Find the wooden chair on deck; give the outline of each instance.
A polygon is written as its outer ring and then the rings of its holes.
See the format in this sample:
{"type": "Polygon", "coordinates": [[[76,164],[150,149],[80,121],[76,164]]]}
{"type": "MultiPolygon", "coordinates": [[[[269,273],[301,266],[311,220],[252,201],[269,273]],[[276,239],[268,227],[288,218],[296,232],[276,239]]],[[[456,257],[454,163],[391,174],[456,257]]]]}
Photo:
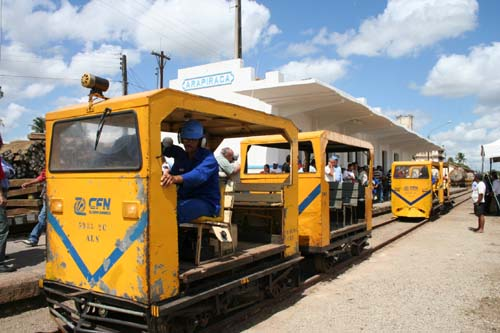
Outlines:
{"type": "Polygon", "coordinates": [[[232,250],[234,253],[234,244],[231,233],[231,226],[232,210],[234,199],[232,187],[233,182],[231,180],[221,179],[219,183],[221,196],[220,211],[218,216],[202,216],[188,223],[184,223],[179,226],[184,227],[196,227],[197,229],[196,249],[195,258],[195,265],[198,266],[201,262],[201,251],[203,230],[206,229],[212,230],[219,242],[219,256],[223,256],[222,243],[232,243],[232,250]]]}

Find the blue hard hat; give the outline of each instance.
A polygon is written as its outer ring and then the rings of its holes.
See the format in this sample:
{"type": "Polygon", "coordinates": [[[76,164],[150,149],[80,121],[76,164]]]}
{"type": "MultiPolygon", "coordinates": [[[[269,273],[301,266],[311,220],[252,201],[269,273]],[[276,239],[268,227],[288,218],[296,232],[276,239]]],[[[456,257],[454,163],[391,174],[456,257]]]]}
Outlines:
{"type": "Polygon", "coordinates": [[[195,120],[190,120],[182,127],[181,132],[181,138],[184,139],[201,139],[203,136],[203,127],[200,122],[199,122],[195,120]]]}

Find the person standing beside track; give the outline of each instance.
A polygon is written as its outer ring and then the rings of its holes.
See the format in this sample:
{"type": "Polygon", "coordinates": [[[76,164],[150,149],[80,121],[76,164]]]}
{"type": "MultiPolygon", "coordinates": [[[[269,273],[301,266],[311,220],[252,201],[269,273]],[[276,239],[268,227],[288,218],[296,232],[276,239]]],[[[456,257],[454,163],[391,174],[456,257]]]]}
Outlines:
{"type": "Polygon", "coordinates": [[[492,183],[493,197],[496,207],[496,214],[499,215],[500,215],[500,203],[499,205],[500,199],[500,180],[499,180],[496,172],[493,172],[492,175],[493,180],[492,183]]]}
{"type": "MultiPolygon", "coordinates": [[[[9,231],[9,225],[6,213],[7,197],[7,193],[9,185],[8,180],[12,175],[8,174],[14,171],[9,169],[4,170],[1,156],[0,159],[0,182],[1,186],[0,191],[0,273],[11,272],[15,271],[17,269],[10,265],[5,264],[5,259],[7,239],[9,231]]],[[[2,137],[0,133],[0,149],[3,145],[2,137]]]]}
{"type": "Polygon", "coordinates": [[[38,177],[33,180],[24,183],[20,186],[24,189],[31,185],[39,183],[44,183],[41,195],[40,196],[43,201],[42,207],[38,215],[38,222],[32,231],[28,239],[23,241],[23,243],[29,246],[33,247],[38,245],[39,239],[41,235],[46,229],[46,220],[47,216],[46,207],[46,183],[45,185],[46,177],[46,173],[45,168],[39,175],[38,177]]]}
{"type": "Polygon", "coordinates": [[[484,233],[485,217],[484,218],[485,211],[485,204],[486,206],[485,200],[486,186],[483,180],[483,176],[478,174],[477,173],[473,179],[477,182],[476,191],[473,191],[472,197],[474,204],[474,212],[478,219],[478,227],[474,231],[478,233],[484,233]]]}
{"type": "Polygon", "coordinates": [[[203,147],[204,135],[203,127],[200,122],[193,120],[189,120],[182,128],[180,132],[180,139],[184,145],[187,158],[176,160],[171,170],[165,170],[161,178],[161,186],[168,186],[174,184],[179,185],[177,191],[177,217],[178,223],[185,223],[193,220],[201,216],[215,216],[219,214],[220,207],[219,168],[217,161],[211,151],[203,147]]]}

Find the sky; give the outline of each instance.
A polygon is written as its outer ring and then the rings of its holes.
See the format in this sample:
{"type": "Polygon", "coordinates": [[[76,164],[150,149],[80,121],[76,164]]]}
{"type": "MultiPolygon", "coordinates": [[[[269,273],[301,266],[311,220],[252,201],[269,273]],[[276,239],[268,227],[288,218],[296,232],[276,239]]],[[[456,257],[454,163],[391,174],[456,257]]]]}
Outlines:
{"type": "MultiPolygon", "coordinates": [[[[355,97],[364,97],[369,105],[394,118],[398,115],[413,114],[415,131],[445,147],[448,157],[455,157],[458,152],[464,153],[468,164],[477,169],[481,168],[480,146],[499,139],[500,95],[500,1],[492,0],[354,0],[336,1],[262,0],[256,1],[242,0],[243,59],[246,66],[255,67],[257,76],[263,77],[267,71],[280,70],[287,80],[315,78],[342,90],[355,97]]],[[[89,1],[23,0],[0,0],[1,13],[0,84],[4,96],[0,100],[0,131],[5,141],[25,139],[34,118],[61,107],[86,101],[88,91],[79,85],[83,73],[90,72],[111,80],[108,97],[122,95],[120,55],[127,55],[129,93],[157,88],[157,61],[150,51],[163,51],[172,59],[166,63],[164,83],[176,78],[178,69],[232,58],[234,51],[234,0],[93,0],[89,1]]]]}

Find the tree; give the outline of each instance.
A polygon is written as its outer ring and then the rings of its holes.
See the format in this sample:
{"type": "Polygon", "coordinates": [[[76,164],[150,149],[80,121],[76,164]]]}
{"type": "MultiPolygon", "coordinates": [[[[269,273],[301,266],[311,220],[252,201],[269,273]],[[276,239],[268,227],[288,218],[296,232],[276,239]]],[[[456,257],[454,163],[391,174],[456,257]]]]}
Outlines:
{"type": "Polygon", "coordinates": [[[454,161],[453,157],[449,157],[448,160],[449,163],[454,163],[454,161]]]}
{"type": "Polygon", "coordinates": [[[32,131],[33,131],[36,133],[45,133],[45,118],[43,117],[36,117],[35,119],[34,117],[31,127],[32,131]]]}
{"type": "Polygon", "coordinates": [[[466,161],[465,154],[461,152],[458,152],[456,156],[455,157],[456,162],[459,163],[464,164],[466,161]]]}

